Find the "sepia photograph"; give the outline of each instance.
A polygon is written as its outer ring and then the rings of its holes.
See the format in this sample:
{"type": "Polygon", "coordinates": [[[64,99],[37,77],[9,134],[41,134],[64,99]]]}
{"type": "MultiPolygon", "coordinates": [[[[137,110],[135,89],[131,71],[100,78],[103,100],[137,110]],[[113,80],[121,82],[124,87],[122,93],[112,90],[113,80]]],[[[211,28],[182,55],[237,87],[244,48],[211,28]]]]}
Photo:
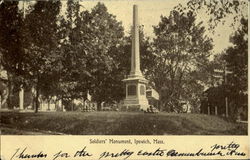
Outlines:
{"type": "MultiPolygon", "coordinates": [[[[231,135],[248,136],[248,130],[248,0],[112,0],[0,0],[0,113],[1,135],[167,135],[231,135]]],[[[98,139],[92,139],[92,143],[103,143],[98,139]]]]}

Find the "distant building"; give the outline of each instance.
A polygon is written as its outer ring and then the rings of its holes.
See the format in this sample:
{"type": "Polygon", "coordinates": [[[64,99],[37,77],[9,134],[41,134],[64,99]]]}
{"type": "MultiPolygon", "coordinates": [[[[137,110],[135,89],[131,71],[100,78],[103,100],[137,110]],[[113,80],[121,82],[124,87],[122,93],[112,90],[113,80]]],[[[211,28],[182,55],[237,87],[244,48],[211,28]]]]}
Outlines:
{"type": "Polygon", "coordinates": [[[159,108],[159,95],[157,91],[155,89],[151,88],[149,89],[147,89],[146,92],[146,96],[148,100],[149,104],[150,105],[151,105],[157,108],[158,110],[159,108]]]}
{"type": "Polygon", "coordinates": [[[0,65],[0,109],[5,108],[7,108],[7,103],[8,93],[7,80],[8,80],[7,76],[7,72],[5,70],[4,71],[0,65]]]}

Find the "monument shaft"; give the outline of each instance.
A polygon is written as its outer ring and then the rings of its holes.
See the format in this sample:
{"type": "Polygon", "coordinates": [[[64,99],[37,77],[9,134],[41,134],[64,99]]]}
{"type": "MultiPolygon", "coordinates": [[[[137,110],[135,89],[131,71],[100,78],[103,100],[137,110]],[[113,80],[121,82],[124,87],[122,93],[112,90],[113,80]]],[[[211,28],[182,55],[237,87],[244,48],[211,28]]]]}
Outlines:
{"type": "Polygon", "coordinates": [[[139,41],[139,30],[138,13],[138,9],[137,5],[134,5],[133,8],[133,20],[132,37],[132,47],[131,64],[131,70],[130,74],[131,76],[135,75],[138,76],[142,76],[142,74],[140,68],[140,58],[139,41]]]}

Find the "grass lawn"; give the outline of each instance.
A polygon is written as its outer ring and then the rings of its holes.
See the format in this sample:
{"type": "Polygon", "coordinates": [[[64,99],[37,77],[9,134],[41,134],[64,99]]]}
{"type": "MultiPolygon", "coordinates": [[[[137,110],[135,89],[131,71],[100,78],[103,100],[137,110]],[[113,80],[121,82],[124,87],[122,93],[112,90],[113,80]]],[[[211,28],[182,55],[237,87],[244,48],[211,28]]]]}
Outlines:
{"type": "Polygon", "coordinates": [[[1,116],[1,130],[2,134],[24,134],[28,135],[37,134],[60,134],[83,135],[247,135],[247,124],[242,124],[229,122],[219,117],[200,114],[181,114],[169,113],[147,114],[139,112],[47,112],[35,113],[7,112],[0,112],[1,116]]]}

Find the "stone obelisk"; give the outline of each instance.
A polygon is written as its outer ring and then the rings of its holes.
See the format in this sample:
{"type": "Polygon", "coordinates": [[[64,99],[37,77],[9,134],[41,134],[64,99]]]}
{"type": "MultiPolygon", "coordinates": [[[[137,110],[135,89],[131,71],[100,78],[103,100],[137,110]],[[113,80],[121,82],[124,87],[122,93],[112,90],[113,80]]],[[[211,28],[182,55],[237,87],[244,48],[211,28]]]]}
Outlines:
{"type": "Polygon", "coordinates": [[[124,106],[126,106],[128,110],[146,110],[148,107],[148,101],[146,97],[146,86],[148,82],[144,77],[140,69],[140,60],[139,39],[139,32],[138,11],[138,6],[134,4],[133,9],[133,17],[132,38],[132,43],[131,64],[131,68],[130,73],[128,76],[128,78],[123,80],[126,84],[126,97],[124,101],[124,106]]]}
{"type": "Polygon", "coordinates": [[[140,57],[139,40],[139,32],[138,15],[138,9],[137,5],[134,5],[133,8],[133,19],[132,36],[132,46],[131,63],[131,69],[130,76],[142,76],[142,74],[140,68],[140,57]]]}

